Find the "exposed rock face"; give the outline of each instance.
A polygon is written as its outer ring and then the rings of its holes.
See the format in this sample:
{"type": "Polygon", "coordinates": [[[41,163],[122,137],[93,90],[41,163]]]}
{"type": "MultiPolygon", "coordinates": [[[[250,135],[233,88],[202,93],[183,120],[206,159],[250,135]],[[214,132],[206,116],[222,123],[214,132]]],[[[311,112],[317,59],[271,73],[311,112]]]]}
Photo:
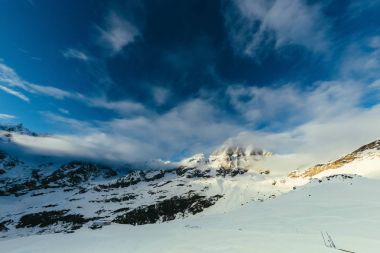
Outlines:
{"type": "Polygon", "coordinates": [[[125,214],[117,216],[113,222],[124,224],[139,225],[155,223],[159,221],[163,222],[173,220],[179,215],[182,217],[189,213],[191,214],[195,214],[203,211],[204,209],[214,205],[217,200],[223,196],[217,195],[207,198],[207,197],[190,193],[186,196],[176,196],[148,206],[139,207],[131,211],[127,211],[125,214]]]}
{"type": "Polygon", "coordinates": [[[59,210],[57,211],[45,211],[37,213],[33,213],[22,216],[16,226],[16,228],[38,227],[43,228],[52,226],[57,225],[61,225],[61,230],[67,232],[73,230],[79,229],[84,224],[90,220],[83,217],[83,215],[77,214],[67,214],[70,210],[59,210]]]}

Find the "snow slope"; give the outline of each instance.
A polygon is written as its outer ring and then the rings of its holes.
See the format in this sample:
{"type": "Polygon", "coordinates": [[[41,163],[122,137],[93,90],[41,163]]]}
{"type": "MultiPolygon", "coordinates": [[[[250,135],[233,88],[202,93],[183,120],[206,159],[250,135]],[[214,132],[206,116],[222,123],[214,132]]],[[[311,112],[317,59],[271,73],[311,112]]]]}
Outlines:
{"type": "Polygon", "coordinates": [[[0,248],[3,252],[16,253],[79,252],[111,252],[115,253],[128,252],[140,253],[151,252],[242,252],[283,253],[306,252],[310,253],[333,252],[337,251],[325,247],[320,233],[325,230],[332,236],[337,247],[355,252],[377,253],[380,249],[380,215],[378,211],[380,207],[380,181],[358,177],[347,179],[338,176],[329,180],[324,179],[321,183],[317,181],[277,198],[262,202],[252,202],[238,209],[225,213],[202,214],[166,223],[140,226],[120,225],[113,225],[105,227],[100,230],[89,230],[84,228],[73,234],[36,235],[22,238],[0,241],[0,248]]]}

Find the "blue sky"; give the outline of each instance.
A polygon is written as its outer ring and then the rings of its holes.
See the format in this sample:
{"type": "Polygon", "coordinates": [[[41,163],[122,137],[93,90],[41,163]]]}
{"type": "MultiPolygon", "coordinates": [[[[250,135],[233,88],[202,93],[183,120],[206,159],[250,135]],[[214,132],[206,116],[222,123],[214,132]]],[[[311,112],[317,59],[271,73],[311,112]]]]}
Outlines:
{"type": "MultiPolygon", "coordinates": [[[[226,140],[246,141],[280,153],[306,150],[310,153],[323,152],[306,147],[319,145],[318,141],[325,140],[327,144],[347,148],[378,137],[376,127],[380,125],[376,120],[379,100],[380,34],[380,1],[251,0],[211,1],[196,0],[186,1],[167,0],[163,1],[106,1],[102,0],[64,1],[34,0],[0,0],[0,120],[4,123],[21,122],[33,130],[56,135],[62,145],[55,145],[55,152],[77,153],[114,160],[138,160],[147,157],[169,159],[178,159],[197,152],[209,152],[226,140]],[[349,143],[343,134],[358,137],[349,143]],[[368,130],[368,123],[374,127],[373,131],[368,130]],[[342,128],[348,131],[331,130],[342,128]],[[326,140],[335,140],[333,145],[326,140]]],[[[46,140],[32,144],[19,142],[35,150],[51,148],[46,140]]]]}

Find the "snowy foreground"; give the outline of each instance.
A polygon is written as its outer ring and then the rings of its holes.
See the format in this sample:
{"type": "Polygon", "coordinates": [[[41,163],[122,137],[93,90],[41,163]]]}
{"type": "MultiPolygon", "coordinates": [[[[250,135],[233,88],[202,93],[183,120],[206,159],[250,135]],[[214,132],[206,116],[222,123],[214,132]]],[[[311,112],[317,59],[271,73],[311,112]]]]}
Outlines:
{"type": "Polygon", "coordinates": [[[85,227],[72,234],[60,234],[38,235],[0,241],[0,252],[14,253],[73,252],[211,252],[261,252],[265,253],[274,252],[309,252],[342,252],[337,250],[325,247],[321,234],[322,231],[327,231],[332,237],[337,247],[354,252],[378,253],[380,249],[380,180],[356,176],[351,179],[344,179],[340,175],[329,180],[325,178],[320,183],[317,179],[307,185],[273,199],[262,202],[252,202],[227,213],[217,212],[218,204],[200,214],[183,219],[179,219],[165,223],[139,226],[123,225],[113,225],[104,227],[99,230],[91,230],[85,227]]]}

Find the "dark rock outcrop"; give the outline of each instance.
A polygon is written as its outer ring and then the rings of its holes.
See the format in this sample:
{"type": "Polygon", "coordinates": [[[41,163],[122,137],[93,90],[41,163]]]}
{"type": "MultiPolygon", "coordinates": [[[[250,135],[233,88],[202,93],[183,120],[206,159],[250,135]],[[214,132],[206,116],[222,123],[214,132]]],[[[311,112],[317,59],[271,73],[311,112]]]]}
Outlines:
{"type": "Polygon", "coordinates": [[[47,227],[52,225],[56,225],[59,223],[63,223],[66,230],[75,230],[80,228],[83,224],[87,223],[90,219],[86,219],[83,215],[77,214],[67,214],[70,210],[60,210],[56,211],[43,211],[43,212],[27,214],[21,217],[15,228],[36,227],[41,227],[39,228],[47,227]]]}
{"type": "Polygon", "coordinates": [[[187,214],[195,214],[200,212],[216,203],[216,201],[222,197],[221,195],[217,195],[207,198],[207,197],[194,194],[189,194],[185,196],[176,196],[151,205],[137,208],[122,215],[118,216],[114,219],[114,222],[124,224],[139,225],[155,223],[159,221],[163,222],[173,220],[179,215],[183,217],[187,214]]]}

